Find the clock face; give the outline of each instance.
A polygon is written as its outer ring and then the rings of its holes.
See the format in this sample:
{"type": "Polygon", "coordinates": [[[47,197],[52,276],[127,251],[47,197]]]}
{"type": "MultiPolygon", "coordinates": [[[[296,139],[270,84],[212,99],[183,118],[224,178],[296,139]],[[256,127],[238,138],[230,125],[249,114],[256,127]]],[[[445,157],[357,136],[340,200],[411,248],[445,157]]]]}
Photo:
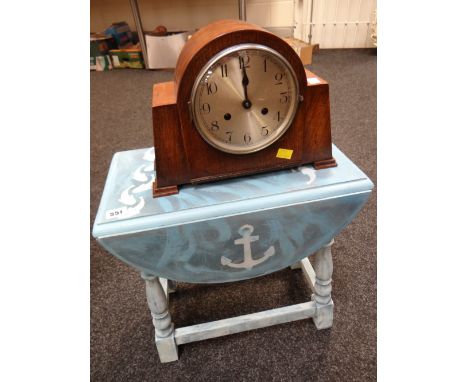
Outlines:
{"type": "Polygon", "coordinates": [[[242,44],[227,49],[214,56],[201,71],[192,89],[191,106],[194,124],[205,141],[221,151],[236,154],[245,154],[261,150],[274,142],[284,134],[294,119],[299,100],[297,78],[289,63],[276,51],[262,45],[252,44],[242,44]]]}

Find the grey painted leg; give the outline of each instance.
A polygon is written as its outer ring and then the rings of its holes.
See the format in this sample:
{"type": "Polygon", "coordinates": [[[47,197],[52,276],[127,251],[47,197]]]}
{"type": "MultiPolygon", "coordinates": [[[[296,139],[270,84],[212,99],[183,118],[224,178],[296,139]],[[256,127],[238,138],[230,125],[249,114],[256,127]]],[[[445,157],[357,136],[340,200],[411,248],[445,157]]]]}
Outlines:
{"type": "Polygon", "coordinates": [[[160,282],[159,278],[153,275],[142,273],[141,275],[146,284],[146,292],[148,305],[153,319],[153,324],[155,328],[155,340],[159,356],[162,363],[174,361],[178,360],[178,354],[177,347],[174,336],[174,328],[168,308],[168,301],[166,297],[166,294],[160,282]]]}
{"type": "Polygon", "coordinates": [[[315,253],[313,257],[313,267],[316,275],[315,279],[313,299],[316,303],[316,312],[313,319],[317,329],[331,328],[333,321],[333,311],[334,305],[331,297],[333,264],[332,260],[331,247],[334,242],[333,238],[332,241],[315,253]]]}

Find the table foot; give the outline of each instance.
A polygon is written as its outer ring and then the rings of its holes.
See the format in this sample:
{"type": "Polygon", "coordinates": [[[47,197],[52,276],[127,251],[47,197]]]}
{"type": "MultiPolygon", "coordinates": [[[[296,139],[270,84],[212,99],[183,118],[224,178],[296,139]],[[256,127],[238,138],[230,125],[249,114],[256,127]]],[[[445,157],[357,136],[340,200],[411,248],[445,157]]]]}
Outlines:
{"type": "MultiPolygon", "coordinates": [[[[175,341],[174,332],[172,332],[170,336],[163,338],[155,336],[155,340],[158,353],[161,363],[173,362],[178,360],[178,349],[175,341]]],[[[172,329],[174,329],[173,326],[172,324],[172,329]]]]}
{"type": "MultiPolygon", "coordinates": [[[[174,336],[174,327],[168,307],[167,290],[162,286],[159,278],[150,274],[142,273],[141,276],[145,280],[147,301],[153,320],[153,324],[155,328],[155,341],[159,356],[162,363],[174,361],[178,360],[178,354],[177,347],[174,336]]],[[[167,279],[163,281],[167,284],[167,279]]]]}
{"type": "Polygon", "coordinates": [[[325,329],[332,327],[333,321],[334,302],[331,300],[327,305],[323,305],[316,303],[316,310],[314,316],[312,317],[315,325],[318,330],[325,329]]]}

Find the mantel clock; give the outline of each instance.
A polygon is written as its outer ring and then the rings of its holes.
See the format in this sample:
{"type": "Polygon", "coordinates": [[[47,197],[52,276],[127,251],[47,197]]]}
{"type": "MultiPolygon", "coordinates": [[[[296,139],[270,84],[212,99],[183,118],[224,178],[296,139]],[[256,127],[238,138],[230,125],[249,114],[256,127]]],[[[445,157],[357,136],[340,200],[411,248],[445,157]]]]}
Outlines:
{"type": "Polygon", "coordinates": [[[316,170],[336,166],[332,153],[330,123],[329,84],[305,69],[296,53],[284,40],[259,27],[245,22],[232,20],[221,20],[204,27],[195,33],[182,50],[177,63],[174,81],[155,84],[153,90],[153,128],[156,159],[156,178],[153,189],[153,197],[176,194],[180,185],[191,183],[199,183],[312,163],[316,170]]]}

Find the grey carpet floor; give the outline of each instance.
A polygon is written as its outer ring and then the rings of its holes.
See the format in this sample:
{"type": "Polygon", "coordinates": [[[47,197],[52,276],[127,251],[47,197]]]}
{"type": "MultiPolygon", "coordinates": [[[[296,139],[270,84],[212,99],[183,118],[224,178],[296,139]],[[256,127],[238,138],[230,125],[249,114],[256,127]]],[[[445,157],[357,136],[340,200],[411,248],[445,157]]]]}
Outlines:
{"type": "MultiPolygon", "coordinates": [[[[334,248],[333,299],[335,303],[334,328],[318,332],[310,319],[180,346],[180,361],[168,364],[160,364],[154,343],[154,331],[145,298],[144,284],[137,272],[108,254],[91,238],[91,381],[376,381],[376,189],[368,203],[354,221],[336,238],[334,248]]],[[[95,217],[112,155],[118,151],[152,146],[151,99],[152,84],[172,79],[173,71],[115,70],[108,72],[91,72],[91,224],[95,217]]],[[[374,50],[323,50],[318,53],[309,69],[330,82],[333,142],[376,183],[376,54],[374,50]]],[[[306,284],[299,271],[284,270],[271,275],[238,283],[207,286],[201,285],[178,284],[178,290],[172,297],[170,310],[176,326],[189,325],[306,301],[310,298],[306,284]]]]}

